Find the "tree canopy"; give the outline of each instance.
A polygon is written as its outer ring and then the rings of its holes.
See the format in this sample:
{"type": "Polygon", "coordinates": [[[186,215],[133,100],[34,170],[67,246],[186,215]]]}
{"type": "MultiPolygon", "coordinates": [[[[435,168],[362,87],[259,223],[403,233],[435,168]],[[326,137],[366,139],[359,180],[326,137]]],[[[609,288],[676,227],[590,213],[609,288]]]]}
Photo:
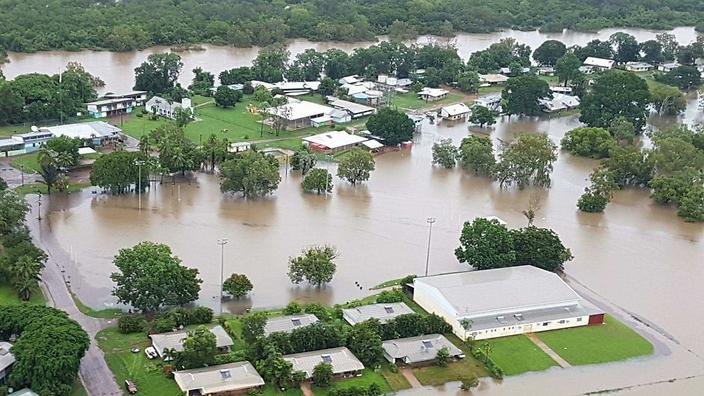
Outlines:
{"type": "Polygon", "coordinates": [[[223,288],[226,291],[234,297],[239,298],[244,296],[248,293],[253,289],[253,285],[249,279],[246,275],[234,273],[224,281],[223,288]]]}
{"type": "Polygon", "coordinates": [[[338,254],[334,247],[330,246],[317,246],[306,249],[304,249],[299,256],[289,258],[289,277],[293,283],[298,284],[304,281],[319,287],[326,283],[329,283],[332,279],[336,270],[336,265],[334,261],[338,254]]]}
{"type": "Polygon", "coordinates": [[[505,101],[505,110],[507,114],[537,115],[541,113],[542,109],[539,103],[539,100],[546,97],[552,97],[552,94],[546,81],[541,79],[536,76],[529,75],[510,78],[507,82],[505,87],[502,93],[502,97],[505,101]]]}
{"type": "Polygon", "coordinates": [[[180,56],[174,53],[156,53],[148,56],[147,60],[135,69],[135,90],[142,90],[158,94],[164,93],[174,88],[179,75],[183,66],[180,56]]]}
{"type": "Polygon", "coordinates": [[[278,161],[274,157],[261,153],[253,151],[248,151],[237,155],[232,159],[226,160],[220,165],[221,192],[227,192],[240,193],[246,198],[260,197],[271,193],[276,190],[281,179],[279,172],[279,166],[278,161]]]}
{"type": "Polygon", "coordinates": [[[120,303],[128,304],[141,311],[146,312],[155,311],[164,306],[176,306],[185,304],[195,301],[198,297],[202,280],[198,278],[198,270],[183,266],[180,259],[172,254],[171,250],[167,245],[150,242],[141,242],[133,247],[120,250],[113,261],[119,272],[112,273],[110,277],[115,284],[112,293],[120,303]]]}
{"type": "Polygon", "coordinates": [[[383,138],[383,143],[388,146],[395,146],[402,142],[411,140],[412,139],[415,126],[413,122],[405,113],[386,107],[380,110],[369,118],[366,125],[369,131],[374,135],[383,138]]]}
{"type": "Polygon", "coordinates": [[[645,126],[647,113],[647,106],[650,101],[650,94],[646,81],[633,73],[627,73],[615,70],[606,72],[595,78],[595,82],[590,91],[583,99],[580,106],[581,112],[580,121],[592,127],[608,128],[617,117],[623,117],[632,123],[638,133],[645,126]]]}
{"type": "Polygon", "coordinates": [[[557,159],[557,148],[547,135],[534,135],[522,134],[500,153],[495,169],[495,177],[499,182],[501,186],[514,184],[521,189],[531,185],[549,187],[551,183],[550,175],[553,169],[553,164],[557,159]]]}
{"type": "Polygon", "coordinates": [[[369,179],[371,171],[375,170],[375,162],[373,156],[368,152],[360,148],[355,148],[348,153],[340,162],[338,165],[337,176],[348,181],[354,185],[360,182],[366,181],[369,179]]]}

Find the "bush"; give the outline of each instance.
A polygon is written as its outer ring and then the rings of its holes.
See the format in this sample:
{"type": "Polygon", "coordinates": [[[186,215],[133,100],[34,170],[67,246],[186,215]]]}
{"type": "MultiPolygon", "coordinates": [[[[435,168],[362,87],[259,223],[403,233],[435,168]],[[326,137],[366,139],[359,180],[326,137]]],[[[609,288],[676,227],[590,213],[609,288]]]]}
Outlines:
{"type": "Polygon", "coordinates": [[[400,285],[403,286],[408,284],[412,284],[417,276],[418,275],[408,275],[400,280],[400,285]]]}
{"type": "Polygon", "coordinates": [[[190,310],[190,317],[189,324],[206,324],[211,322],[213,318],[213,310],[207,307],[198,307],[190,310]]]}
{"type": "Polygon", "coordinates": [[[362,386],[352,386],[348,388],[339,389],[335,388],[328,390],[328,396],[378,396],[382,395],[381,389],[376,383],[372,383],[372,384],[366,387],[362,386]]]}
{"type": "Polygon", "coordinates": [[[478,360],[483,363],[489,372],[494,378],[498,379],[502,379],[504,375],[503,370],[487,355],[485,351],[478,347],[472,348],[472,355],[478,360]]]}
{"type": "Polygon", "coordinates": [[[381,292],[377,297],[376,302],[379,303],[395,303],[402,302],[404,298],[404,293],[399,289],[394,289],[392,290],[386,290],[381,292]]]}
{"type": "Polygon", "coordinates": [[[311,303],[304,306],[304,312],[308,314],[312,314],[322,321],[327,321],[331,319],[331,316],[327,308],[319,304],[311,303]]]}
{"type": "Polygon", "coordinates": [[[141,118],[143,118],[143,114],[142,113],[138,113],[137,112],[136,117],[141,118]]]}
{"type": "Polygon", "coordinates": [[[609,199],[603,195],[592,192],[585,192],[579,199],[577,203],[577,207],[583,212],[594,213],[603,212],[607,205],[609,201],[609,199]]]}
{"type": "Polygon", "coordinates": [[[176,323],[173,318],[167,317],[168,318],[157,319],[151,323],[151,330],[156,333],[162,333],[171,331],[177,327],[176,323]]]}
{"type": "Polygon", "coordinates": [[[231,363],[238,362],[246,360],[245,355],[245,350],[238,350],[231,352],[222,354],[218,354],[214,356],[214,364],[218,365],[231,363]]]}
{"type": "Polygon", "coordinates": [[[118,329],[120,333],[126,334],[135,333],[143,331],[144,327],[144,321],[141,317],[134,315],[121,315],[118,320],[118,329]]]}
{"type": "Polygon", "coordinates": [[[463,378],[461,382],[462,382],[460,388],[465,391],[468,391],[475,387],[479,386],[479,380],[475,377],[474,376],[467,378],[463,378]]]}
{"type": "Polygon", "coordinates": [[[326,387],[330,385],[332,381],[333,377],[333,372],[332,365],[322,362],[314,367],[312,375],[312,383],[320,387],[326,387]]]}
{"type": "Polygon", "coordinates": [[[301,305],[294,301],[292,301],[284,308],[283,313],[285,315],[294,315],[299,314],[303,312],[303,308],[301,305]]]}

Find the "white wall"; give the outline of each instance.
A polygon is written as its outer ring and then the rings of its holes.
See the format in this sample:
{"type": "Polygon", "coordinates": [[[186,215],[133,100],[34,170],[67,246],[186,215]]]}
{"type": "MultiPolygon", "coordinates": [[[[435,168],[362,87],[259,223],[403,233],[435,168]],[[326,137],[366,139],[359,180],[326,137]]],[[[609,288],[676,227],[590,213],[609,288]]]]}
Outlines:
{"type": "Polygon", "coordinates": [[[520,325],[513,325],[502,327],[498,327],[491,329],[475,331],[470,331],[469,335],[474,335],[474,340],[480,340],[508,336],[533,332],[533,333],[537,332],[575,327],[584,326],[588,324],[589,316],[581,316],[577,317],[574,317],[542,322],[528,323],[524,323],[520,325]]]}

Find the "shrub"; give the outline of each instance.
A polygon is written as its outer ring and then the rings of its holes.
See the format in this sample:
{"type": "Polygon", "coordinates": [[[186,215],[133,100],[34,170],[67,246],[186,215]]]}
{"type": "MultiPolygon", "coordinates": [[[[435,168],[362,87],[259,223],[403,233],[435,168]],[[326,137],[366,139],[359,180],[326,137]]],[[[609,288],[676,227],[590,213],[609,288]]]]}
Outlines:
{"type": "Polygon", "coordinates": [[[608,197],[592,192],[585,192],[579,199],[577,203],[577,207],[583,212],[594,213],[603,212],[607,205],[609,201],[608,197]]]}
{"type": "Polygon", "coordinates": [[[320,387],[325,387],[329,386],[332,381],[333,377],[333,370],[331,364],[321,362],[314,367],[312,375],[312,382],[316,385],[320,387]]]}
{"type": "Polygon", "coordinates": [[[151,329],[154,331],[152,332],[161,333],[172,331],[172,330],[177,327],[176,323],[173,318],[168,317],[166,318],[158,319],[152,322],[151,329]]]}
{"type": "Polygon", "coordinates": [[[319,304],[315,303],[311,303],[304,306],[304,312],[308,314],[312,314],[322,321],[327,321],[331,319],[331,316],[327,308],[319,304]]]}
{"type": "Polygon", "coordinates": [[[188,324],[206,324],[211,322],[213,318],[213,310],[207,307],[198,307],[189,311],[190,313],[190,319],[188,324]]]}
{"type": "Polygon", "coordinates": [[[378,396],[382,395],[381,388],[375,383],[370,384],[372,385],[366,386],[352,386],[348,388],[339,389],[335,388],[328,390],[328,396],[378,396]]]}
{"type": "Polygon", "coordinates": [[[284,308],[283,313],[285,315],[292,315],[299,314],[303,312],[303,308],[301,305],[294,301],[292,301],[284,308]]]}
{"type": "Polygon", "coordinates": [[[479,381],[476,377],[472,376],[468,378],[463,378],[461,382],[462,382],[460,388],[463,390],[468,391],[475,387],[479,386],[479,381]]]}
{"type": "Polygon", "coordinates": [[[484,350],[478,347],[472,348],[472,355],[478,360],[483,363],[489,372],[494,378],[498,379],[502,379],[504,375],[503,371],[490,357],[484,350]]]}
{"type": "Polygon", "coordinates": [[[135,333],[143,331],[144,327],[144,321],[141,317],[134,315],[121,315],[118,320],[118,329],[120,333],[126,334],[135,333]]]}
{"type": "Polygon", "coordinates": [[[400,285],[403,286],[408,284],[412,284],[414,280],[417,276],[412,274],[405,277],[400,280],[400,285]]]}
{"type": "Polygon", "coordinates": [[[214,364],[218,365],[231,363],[243,361],[245,360],[245,350],[238,350],[231,352],[222,354],[218,354],[214,356],[214,364]]]}
{"type": "Polygon", "coordinates": [[[392,290],[386,290],[381,292],[378,296],[376,300],[377,303],[395,303],[402,302],[404,298],[403,292],[399,289],[394,289],[392,290]]]}
{"type": "Polygon", "coordinates": [[[143,114],[142,113],[138,113],[137,112],[136,117],[141,118],[143,117],[143,114]]]}
{"type": "Polygon", "coordinates": [[[447,347],[443,347],[437,351],[436,356],[436,363],[438,367],[446,367],[449,362],[450,358],[449,351],[447,347]]]}

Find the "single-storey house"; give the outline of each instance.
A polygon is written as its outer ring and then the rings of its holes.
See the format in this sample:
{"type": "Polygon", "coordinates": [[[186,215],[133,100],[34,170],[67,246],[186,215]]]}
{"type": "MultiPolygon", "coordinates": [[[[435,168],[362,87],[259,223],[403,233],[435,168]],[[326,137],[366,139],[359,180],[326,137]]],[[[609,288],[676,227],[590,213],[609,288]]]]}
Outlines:
{"type": "Polygon", "coordinates": [[[40,396],[29,388],[24,388],[22,389],[11,393],[7,396],[40,396]]]}
{"type": "Polygon", "coordinates": [[[238,142],[234,143],[231,143],[228,151],[231,153],[236,153],[243,152],[247,151],[251,149],[251,143],[247,142],[238,142]]]}
{"type": "Polygon", "coordinates": [[[293,96],[307,94],[313,91],[317,91],[320,85],[320,81],[304,81],[300,82],[292,81],[285,82],[278,82],[274,84],[274,88],[282,91],[284,95],[288,95],[293,96]]]}
{"type": "Polygon", "coordinates": [[[315,367],[321,363],[326,363],[332,365],[333,376],[344,377],[348,377],[360,375],[362,370],[364,370],[364,366],[352,353],[347,347],[339,347],[328,349],[288,355],[283,356],[283,359],[289,362],[293,365],[293,372],[304,372],[307,379],[311,378],[315,367]]]}
{"type": "Polygon", "coordinates": [[[421,89],[417,94],[422,100],[427,101],[435,101],[443,99],[447,97],[449,93],[449,91],[443,89],[435,88],[426,88],[421,89]]]}
{"type": "Polygon", "coordinates": [[[539,99],[539,103],[545,112],[551,113],[565,110],[577,108],[580,104],[580,100],[578,96],[570,95],[559,93],[553,93],[552,98],[545,98],[539,99]]]}
{"type": "Polygon", "coordinates": [[[448,106],[442,107],[440,113],[442,118],[449,120],[457,120],[461,119],[466,118],[470,111],[469,107],[463,103],[458,103],[448,106]]]}
{"type": "Polygon", "coordinates": [[[615,63],[615,61],[611,59],[607,59],[595,57],[587,57],[582,64],[585,66],[590,66],[600,71],[612,69],[615,63]]]}
{"type": "Polygon", "coordinates": [[[323,116],[316,117],[311,119],[311,124],[312,126],[317,128],[323,126],[329,126],[333,125],[332,117],[329,115],[321,115],[323,116]]]}
{"type": "Polygon", "coordinates": [[[324,115],[329,115],[334,108],[313,102],[289,99],[288,103],[277,107],[266,108],[266,113],[271,114],[277,118],[285,120],[286,129],[293,130],[308,127],[312,125],[312,119],[320,117],[324,115]]]}
{"type": "Polygon", "coordinates": [[[645,62],[627,62],[625,65],[625,70],[633,72],[645,72],[649,71],[653,69],[653,65],[650,64],[645,62]]]}
{"type": "Polygon", "coordinates": [[[555,68],[551,66],[540,66],[542,67],[538,67],[537,72],[538,75],[542,75],[551,76],[555,75],[555,68]]]}
{"type": "MultiPolygon", "coordinates": [[[[228,85],[224,85],[228,88],[235,91],[243,91],[244,87],[244,84],[230,84],[228,85]]],[[[209,89],[212,93],[213,94],[215,94],[216,93],[219,86],[217,87],[213,87],[209,89]]]]}
{"type": "Polygon", "coordinates": [[[680,66],[681,65],[677,62],[670,62],[672,63],[667,63],[659,65],[657,68],[658,71],[661,71],[667,73],[680,66]]]}
{"type": "Polygon", "coordinates": [[[264,329],[264,335],[267,336],[276,332],[280,332],[289,333],[295,329],[308,326],[318,322],[318,318],[312,314],[302,314],[300,315],[290,315],[271,318],[267,319],[264,329]]]}
{"type": "Polygon", "coordinates": [[[120,138],[122,130],[119,128],[103,121],[94,121],[92,122],[69,124],[46,127],[31,127],[32,131],[27,133],[15,135],[8,139],[0,139],[0,153],[5,153],[5,156],[30,153],[39,149],[51,138],[65,136],[71,138],[79,138],[85,142],[97,146],[101,146],[112,142],[120,138]]]}
{"type": "MultiPolygon", "coordinates": [[[[164,358],[164,350],[172,350],[179,352],[183,351],[183,343],[188,335],[187,329],[173,332],[154,334],[149,335],[152,341],[152,345],[161,358],[164,358]]],[[[219,351],[223,352],[227,352],[233,344],[233,340],[221,326],[217,325],[209,330],[216,336],[216,346],[219,351]]]]}
{"type": "Polygon", "coordinates": [[[343,319],[352,325],[363,322],[370,319],[376,319],[383,323],[390,321],[400,315],[409,314],[414,312],[404,303],[380,303],[378,304],[365,305],[354,308],[343,309],[343,319]]]}
{"type": "Polygon", "coordinates": [[[455,334],[462,340],[472,339],[479,340],[535,332],[589,325],[603,324],[604,312],[580,296],[556,274],[531,266],[517,266],[495,269],[452,273],[416,278],[414,282],[414,301],[427,311],[443,317],[452,327],[455,334]]]}
{"type": "Polygon", "coordinates": [[[371,139],[363,142],[362,141],[362,146],[363,146],[368,150],[371,152],[378,152],[385,146],[377,140],[371,139]]]}
{"type": "Polygon", "coordinates": [[[173,373],[174,379],[181,390],[187,396],[216,395],[222,395],[245,394],[264,385],[264,381],[252,364],[247,361],[238,362],[188,370],[180,370],[173,373]]]}
{"type": "Polygon", "coordinates": [[[277,87],[273,84],[265,82],[264,81],[252,80],[250,83],[254,89],[255,89],[260,86],[270,91],[277,87]]]}
{"type": "Polygon", "coordinates": [[[382,343],[382,347],[384,351],[384,356],[391,364],[419,365],[434,362],[438,351],[443,348],[447,348],[450,357],[460,359],[465,357],[464,353],[441,334],[431,334],[414,337],[387,340],[382,343]]]}
{"type": "Polygon", "coordinates": [[[352,135],[344,131],[332,131],[303,138],[303,142],[311,151],[329,153],[334,153],[347,150],[356,147],[368,139],[365,137],[356,135],[352,135]]]}
{"type": "Polygon", "coordinates": [[[551,86],[548,88],[552,91],[550,92],[556,93],[571,94],[573,90],[572,88],[573,87],[557,85],[559,86],[551,86]]]}
{"type": "Polygon", "coordinates": [[[340,78],[338,82],[342,85],[347,84],[355,84],[364,81],[357,75],[349,75],[351,76],[347,76],[340,78]]]}
{"type": "Polygon", "coordinates": [[[182,99],[181,103],[175,102],[171,102],[158,96],[154,96],[147,101],[145,108],[148,112],[172,119],[175,118],[176,112],[179,108],[186,110],[193,110],[191,99],[187,98],[182,99]]]}
{"type": "Polygon", "coordinates": [[[501,106],[502,94],[500,93],[493,93],[478,97],[473,104],[484,107],[492,111],[497,111],[501,110],[501,106]]]}
{"type": "Polygon", "coordinates": [[[6,378],[9,374],[11,369],[15,362],[15,357],[10,351],[12,344],[5,342],[0,341],[0,384],[4,382],[6,378]]]}
{"type": "Polygon", "coordinates": [[[508,81],[509,77],[501,74],[480,74],[479,77],[480,81],[480,85],[485,86],[498,85],[502,85],[508,81]]]}
{"type": "MultiPolygon", "coordinates": [[[[509,67],[503,67],[499,69],[500,74],[506,75],[507,76],[511,74],[511,71],[509,67]]],[[[522,74],[526,74],[530,73],[531,70],[530,67],[523,67],[520,69],[520,73],[522,74]]]]}
{"type": "Polygon", "coordinates": [[[24,142],[21,138],[17,137],[13,137],[9,138],[0,139],[0,153],[3,153],[5,157],[13,155],[19,155],[25,153],[25,146],[24,142]]]}
{"type": "Polygon", "coordinates": [[[329,115],[333,124],[341,124],[349,122],[352,120],[352,116],[347,111],[336,109],[332,110],[329,115]]]}
{"type": "Polygon", "coordinates": [[[338,99],[328,104],[336,109],[345,111],[349,113],[353,119],[354,119],[374,114],[376,113],[376,109],[365,105],[353,102],[338,99]]]}

